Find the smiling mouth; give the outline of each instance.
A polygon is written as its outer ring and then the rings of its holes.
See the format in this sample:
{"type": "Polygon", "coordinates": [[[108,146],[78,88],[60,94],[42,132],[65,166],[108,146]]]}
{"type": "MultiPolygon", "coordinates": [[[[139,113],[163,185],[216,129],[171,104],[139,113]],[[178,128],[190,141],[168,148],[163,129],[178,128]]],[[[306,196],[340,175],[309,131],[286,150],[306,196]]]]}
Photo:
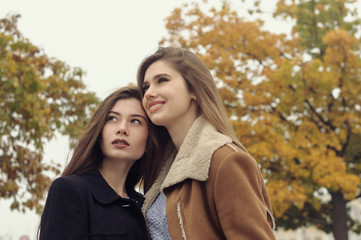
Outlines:
{"type": "Polygon", "coordinates": [[[150,111],[155,110],[153,109],[158,108],[163,104],[158,103],[150,107],[150,111]]]}
{"type": "Polygon", "coordinates": [[[154,104],[150,104],[149,109],[150,113],[153,113],[160,109],[164,104],[164,102],[158,102],[154,104]]]}

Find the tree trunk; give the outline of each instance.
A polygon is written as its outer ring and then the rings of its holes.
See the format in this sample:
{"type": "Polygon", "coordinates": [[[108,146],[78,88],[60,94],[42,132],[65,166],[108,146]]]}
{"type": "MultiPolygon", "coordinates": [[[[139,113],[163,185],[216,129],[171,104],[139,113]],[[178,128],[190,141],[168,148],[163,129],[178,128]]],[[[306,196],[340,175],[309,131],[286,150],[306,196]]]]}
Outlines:
{"type": "Polygon", "coordinates": [[[342,192],[338,191],[339,192],[331,193],[332,199],[332,229],[333,235],[335,240],[348,240],[348,236],[347,217],[346,202],[344,198],[342,192]]]}

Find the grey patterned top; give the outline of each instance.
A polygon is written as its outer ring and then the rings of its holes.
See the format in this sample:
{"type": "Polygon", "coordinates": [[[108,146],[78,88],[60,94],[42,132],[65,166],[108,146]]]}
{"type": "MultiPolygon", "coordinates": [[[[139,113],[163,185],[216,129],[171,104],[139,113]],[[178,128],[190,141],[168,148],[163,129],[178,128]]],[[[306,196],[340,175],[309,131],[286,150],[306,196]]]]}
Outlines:
{"type": "Polygon", "coordinates": [[[152,205],[148,210],[146,213],[146,219],[152,239],[155,240],[171,240],[171,238],[169,234],[169,232],[166,213],[166,196],[162,193],[160,193],[152,205]]]}

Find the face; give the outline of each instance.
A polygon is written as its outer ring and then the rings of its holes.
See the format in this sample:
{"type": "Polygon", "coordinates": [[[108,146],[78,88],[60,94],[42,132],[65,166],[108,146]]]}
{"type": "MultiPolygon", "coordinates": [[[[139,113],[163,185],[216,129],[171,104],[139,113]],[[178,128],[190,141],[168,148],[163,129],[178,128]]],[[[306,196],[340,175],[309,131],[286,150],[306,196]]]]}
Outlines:
{"type": "Polygon", "coordinates": [[[141,158],[145,150],[148,134],[148,129],[147,118],[139,100],[132,98],[127,99],[121,99],[117,101],[111,110],[107,118],[107,121],[102,131],[101,148],[104,156],[104,160],[111,159],[134,162],[140,158],[141,158]]]}
{"type": "Polygon", "coordinates": [[[183,124],[188,123],[193,123],[197,116],[197,105],[187,87],[184,79],[180,73],[173,68],[166,61],[160,60],[150,65],[145,74],[143,85],[144,96],[142,102],[144,108],[149,118],[154,124],[166,127],[168,129],[173,126],[182,127],[183,124]]]}

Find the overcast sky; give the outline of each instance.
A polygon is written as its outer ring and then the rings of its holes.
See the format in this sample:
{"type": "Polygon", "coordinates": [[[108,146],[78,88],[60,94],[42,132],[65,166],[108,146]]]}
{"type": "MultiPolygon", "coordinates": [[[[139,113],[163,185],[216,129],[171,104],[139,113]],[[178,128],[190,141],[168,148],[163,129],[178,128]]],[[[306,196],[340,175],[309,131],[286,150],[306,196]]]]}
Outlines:
{"type": "MultiPolygon", "coordinates": [[[[70,66],[81,68],[87,73],[83,79],[89,90],[93,91],[102,99],[117,88],[135,82],[137,68],[143,58],[157,50],[159,40],[166,35],[164,18],[170,15],[171,11],[182,3],[192,1],[188,0],[133,0],[129,1],[119,0],[64,0],[60,1],[50,0],[0,0],[0,19],[11,13],[21,14],[18,24],[21,33],[35,45],[43,49],[49,57],[54,57],[65,62],[70,66]]],[[[17,240],[22,235],[27,234],[32,240],[39,218],[33,212],[29,211],[25,214],[9,211],[9,202],[0,199],[0,237],[11,237],[17,240]]],[[[64,138],[59,137],[47,145],[45,149],[45,158],[64,164],[68,153],[67,142],[64,138]]],[[[279,21],[275,22],[269,19],[266,23],[266,28],[274,32],[287,32],[287,23],[279,21]]],[[[275,0],[264,0],[266,9],[271,13],[274,8],[275,0]]],[[[210,0],[211,4],[219,4],[218,0],[210,0]]]]}

